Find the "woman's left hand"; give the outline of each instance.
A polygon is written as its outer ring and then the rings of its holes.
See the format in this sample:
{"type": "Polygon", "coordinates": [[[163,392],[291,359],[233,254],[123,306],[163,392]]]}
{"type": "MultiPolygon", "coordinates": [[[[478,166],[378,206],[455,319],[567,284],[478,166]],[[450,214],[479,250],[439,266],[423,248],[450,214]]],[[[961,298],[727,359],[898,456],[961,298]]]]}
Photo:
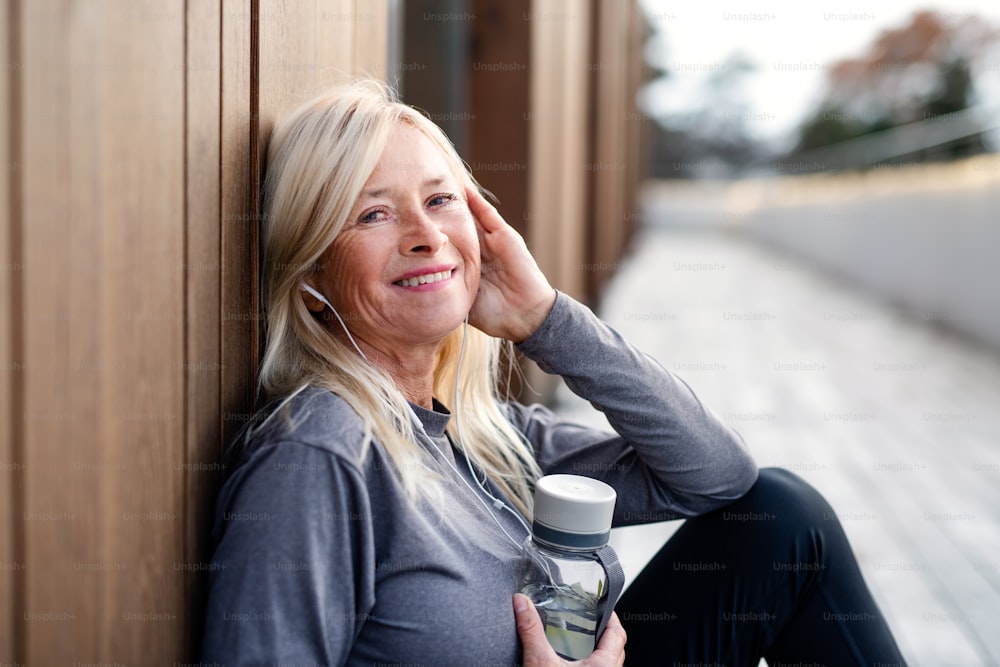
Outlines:
{"type": "Polygon", "coordinates": [[[528,250],[523,238],[502,218],[495,208],[475,189],[467,189],[466,194],[470,211],[476,223],[479,236],[482,264],[479,290],[469,314],[471,324],[490,335],[520,343],[527,339],[541,324],[550,311],[556,299],[556,294],[528,250]]]}

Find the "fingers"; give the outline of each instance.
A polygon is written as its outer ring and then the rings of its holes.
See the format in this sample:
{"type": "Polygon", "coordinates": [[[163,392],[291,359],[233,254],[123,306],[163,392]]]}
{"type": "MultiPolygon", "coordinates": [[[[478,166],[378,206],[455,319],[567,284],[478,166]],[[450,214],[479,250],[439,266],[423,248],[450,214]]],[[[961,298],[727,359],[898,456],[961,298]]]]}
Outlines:
{"type": "Polygon", "coordinates": [[[470,211],[477,222],[486,232],[491,232],[501,228],[506,224],[494,206],[482,196],[478,190],[474,188],[466,188],[466,194],[467,200],[470,211]]]}
{"type": "Polygon", "coordinates": [[[516,628],[523,647],[524,667],[541,667],[546,664],[552,664],[551,659],[557,657],[546,639],[543,625],[537,611],[526,596],[522,594],[516,594],[513,599],[516,628]]]}
{"type": "Polygon", "coordinates": [[[605,664],[624,665],[624,649],[627,639],[625,631],[616,613],[612,612],[611,616],[594,653],[587,660],[597,659],[596,664],[605,664]]]}

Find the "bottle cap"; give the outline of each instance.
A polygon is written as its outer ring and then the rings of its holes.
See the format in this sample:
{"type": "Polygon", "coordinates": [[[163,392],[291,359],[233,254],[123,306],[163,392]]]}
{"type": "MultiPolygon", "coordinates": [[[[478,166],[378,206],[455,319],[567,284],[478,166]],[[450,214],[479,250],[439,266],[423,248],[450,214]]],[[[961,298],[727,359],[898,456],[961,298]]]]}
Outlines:
{"type": "Polygon", "coordinates": [[[608,542],[616,498],[616,491],[606,483],[587,477],[564,474],[542,476],[536,484],[534,499],[534,519],[532,529],[533,537],[545,543],[559,547],[576,548],[599,548],[608,542]]]}

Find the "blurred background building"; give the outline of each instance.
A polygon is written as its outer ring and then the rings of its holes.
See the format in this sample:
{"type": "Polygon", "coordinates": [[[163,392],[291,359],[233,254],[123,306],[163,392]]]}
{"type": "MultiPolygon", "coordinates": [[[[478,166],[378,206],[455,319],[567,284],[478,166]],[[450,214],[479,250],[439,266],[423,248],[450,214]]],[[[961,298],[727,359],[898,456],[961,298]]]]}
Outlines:
{"type": "MultiPolygon", "coordinates": [[[[643,109],[658,121],[652,125],[651,174],[674,182],[675,189],[686,181],[720,188],[702,200],[723,220],[880,295],[920,317],[1000,349],[1000,294],[995,291],[998,237],[996,191],[1000,135],[1000,12],[992,4],[972,1],[940,7],[908,2],[885,3],[877,8],[848,5],[835,8],[794,8],[771,2],[749,11],[724,3],[710,3],[710,8],[681,12],[655,0],[644,3],[656,28],[646,54],[660,75],[642,91],[643,109]],[[691,47],[692,34],[719,36],[691,47]]],[[[693,197],[699,188],[684,190],[693,197]]]]}
{"type": "MultiPolygon", "coordinates": [[[[851,539],[862,569],[910,665],[1000,665],[1000,642],[991,625],[1000,609],[1000,447],[1000,214],[1000,9],[988,1],[843,3],[827,4],[705,2],[694,6],[647,0],[642,3],[654,29],[644,54],[658,76],[640,92],[641,109],[652,118],[651,171],[638,203],[641,230],[625,263],[602,293],[600,315],[689,383],[706,404],[742,433],[761,465],[779,465],[801,474],[824,493],[851,539]]],[[[618,530],[613,542],[628,559],[625,572],[636,572],[675,527],[665,524],[618,530]]],[[[600,425],[592,410],[563,390],[560,409],[600,425]]]]}

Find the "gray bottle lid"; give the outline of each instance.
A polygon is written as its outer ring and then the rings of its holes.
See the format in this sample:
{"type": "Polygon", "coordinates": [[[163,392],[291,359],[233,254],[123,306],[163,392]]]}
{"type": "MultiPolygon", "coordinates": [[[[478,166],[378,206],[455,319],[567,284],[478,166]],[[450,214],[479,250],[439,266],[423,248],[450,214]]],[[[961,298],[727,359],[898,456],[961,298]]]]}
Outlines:
{"type": "Polygon", "coordinates": [[[556,546],[574,548],[599,548],[608,542],[617,493],[611,486],[598,480],[576,475],[556,474],[541,477],[536,484],[534,498],[534,521],[532,531],[535,538],[556,546]]]}

